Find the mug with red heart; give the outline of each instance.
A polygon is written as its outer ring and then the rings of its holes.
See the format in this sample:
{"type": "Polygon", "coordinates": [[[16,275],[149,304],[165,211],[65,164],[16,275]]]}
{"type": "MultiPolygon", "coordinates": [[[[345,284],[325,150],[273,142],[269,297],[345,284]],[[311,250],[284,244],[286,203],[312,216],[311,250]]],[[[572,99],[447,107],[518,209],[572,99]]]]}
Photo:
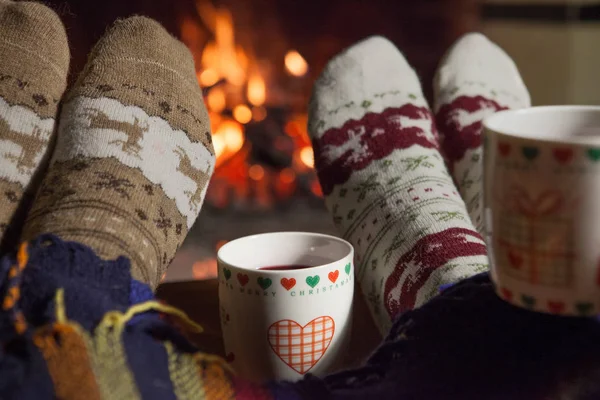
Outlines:
{"type": "Polygon", "coordinates": [[[499,296],[512,304],[535,311],[559,315],[586,316],[600,313],[600,106],[546,106],[513,111],[502,111],[484,119],[484,180],[485,234],[490,257],[492,278],[499,296]]]}
{"type": "Polygon", "coordinates": [[[342,367],[343,357],[348,350],[354,289],[353,248],[351,244],[336,237],[314,233],[296,232],[277,232],[250,236],[231,241],[220,248],[218,254],[218,273],[222,331],[227,358],[236,372],[242,377],[256,382],[272,379],[297,380],[307,373],[322,375],[342,367]]]}

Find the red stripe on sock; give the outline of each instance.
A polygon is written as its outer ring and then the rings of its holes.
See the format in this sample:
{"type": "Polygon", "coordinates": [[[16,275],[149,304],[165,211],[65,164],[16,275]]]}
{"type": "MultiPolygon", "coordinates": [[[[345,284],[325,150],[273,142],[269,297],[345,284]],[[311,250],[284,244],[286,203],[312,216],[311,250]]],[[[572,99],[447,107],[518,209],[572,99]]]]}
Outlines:
{"type": "Polygon", "coordinates": [[[384,292],[384,299],[386,308],[390,317],[394,318],[397,314],[414,308],[418,291],[422,288],[433,272],[455,258],[471,256],[487,255],[485,244],[467,240],[470,238],[482,240],[481,236],[475,231],[463,228],[451,228],[441,232],[425,236],[416,243],[411,250],[401,257],[392,273],[386,280],[384,292]],[[407,269],[416,265],[416,273],[405,278],[400,288],[400,279],[407,269]]]}
{"type": "Polygon", "coordinates": [[[469,149],[475,149],[481,146],[482,119],[462,127],[458,117],[459,112],[473,113],[486,108],[491,109],[488,115],[507,108],[500,105],[494,101],[481,96],[459,96],[450,103],[442,106],[438,111],[436,115],[436,123],[442,135],[441,145],[445,156],[449,163],[450,169],[455,162],[464,158],[465,152],[469,149]]]}
{"type": "Polygon", "coordinates": [[[404,149],[416,144],[428,148],[438,148],[437,132],[433,118],[428,108],[424,107],[418,107],[412,104],[407,104],[397,108],[389,108],[380,113],[367,113],[359,120],[349,120],[340,128],[333,128],[326,131],[322,137],[313,141],[313,145],[315,153],[315,161],[321,186],[325,195],[330,195],[335,185],[346,183],[352,172],[361,170],[367,167],[374,161],[387,156],[397,149],[404,149]],[[399,120],[400,116],[415,120],[430,120],[429,133],[418,127],[403,127],[399,120]],[[337,158],[331,160],[330,153],[331,149],[345,145],[352,140],[357,141],[337,158]]]}

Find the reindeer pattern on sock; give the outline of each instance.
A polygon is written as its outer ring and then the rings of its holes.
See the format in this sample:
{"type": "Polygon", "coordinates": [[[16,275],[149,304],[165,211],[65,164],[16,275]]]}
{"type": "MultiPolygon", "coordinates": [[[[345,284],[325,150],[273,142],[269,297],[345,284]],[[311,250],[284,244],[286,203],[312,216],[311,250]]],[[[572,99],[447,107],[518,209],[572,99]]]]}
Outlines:
{"type": "Polygon", "coordinates": [[[33,111],[19,105],[11,106],[3,101],[0,105],[0,150],[0,164],[4,164],[2,170],[2,177],[7,178],[11,181],[24,183],[24,177],[30,177],[39,163],[48,146],[52,130],[53,123],[52,119],[42,120],[33,111]],[[19,150],[14,148],[19,146],[19,150]]]}
{"type": "Polygon", "coordinates": [[[196,189],[193,191],[183,191],[189,198],[189,205],[192,210],[199,210],[203,199],[203,185],[199,184],[198,180],[204,173],[203,171],[192,166],[191,161],[188,155],[181,147],[177,146],[175,150],[173,150],[179,157],[179,164],[176,170],[196,182],[196,189]]]}
{"type": "Polygon", "coordinates": [[[97,109],[89,108],[85,110],[86,114],[90,121],[89,128],[96,129],[110,129],[125,133],[127,136],[127,140],[118,139],[110,141],[109,144],[121,144],[121,150],[130,155],[140,158],[139,152],[142,150],[141,142],[145,133],[149,130],[149,126],[147,123],[141,124],[138,118],[134,116],[134,121],[133,123],[111,119],[107,114],[97,109]]]}
{"type": "Polygon", "coordinates": [[[92,98],[80,96],[64,104],[57,143],[52,162],[61,162],[77,158],[92,159],[112,158],[130,168],[137,169],[153,184],[159,186],[167,197],[175,202],[178,210],[185,217],[189,228],[196,217],[205,195],[205,184],[214,166],[214,156],[205,143],[189,136],[188,132],[176,128],[167,120],[159,116],[151,115],[138,106],[123,104],[117,100],[104,97],[92,98]],[[83,136],[87,137],[85,141],[79,140],[83,136]]]}

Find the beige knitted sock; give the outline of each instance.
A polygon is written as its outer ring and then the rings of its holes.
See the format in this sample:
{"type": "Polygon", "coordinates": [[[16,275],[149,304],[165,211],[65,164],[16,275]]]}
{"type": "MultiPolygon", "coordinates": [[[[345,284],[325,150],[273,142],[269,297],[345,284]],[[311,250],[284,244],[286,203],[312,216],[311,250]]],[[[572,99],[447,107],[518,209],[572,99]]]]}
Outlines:
{"type": "Polygon", "coordinates": [[[200,88],[196,80],[193,59],[184,45],[172,37],[155,21],[142,17],[133,17],[117,22],[96,45],[84,70],[75,86],[68,94],[61,114],[56,149],[49,169],[25,226],[25,239],[51,231],[66,240],[75,240],[90,246],[103,258],[111,259],[123,255],[131,259],[133,276],[155,287],[200,210],[209,178],[213,170],[214,158],[209,123],[200,88]]]}
{"type": "Polygon", "coordinates": [[[54,128],[58,102],[65,89],[70,56],[65,29],[57,15],[44,5],[28,2],[16,2],[0,0],[0,238],[5,246],[9,247],[17,240],[27,204],[36,187],[34,176],[41,170],[49,152],[49,144],[54,128]]]}

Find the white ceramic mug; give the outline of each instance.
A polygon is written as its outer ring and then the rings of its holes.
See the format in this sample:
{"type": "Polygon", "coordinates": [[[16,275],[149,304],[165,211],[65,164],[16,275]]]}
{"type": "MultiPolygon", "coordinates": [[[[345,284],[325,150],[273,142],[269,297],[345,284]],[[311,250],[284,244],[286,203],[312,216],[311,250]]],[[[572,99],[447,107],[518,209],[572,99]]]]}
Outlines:
{"type": "Polygon", "coordinates": [[[532,310],[553,314],[583,316],[600,313],[600,106],[548,106],[512,111],[502,111],[484,119],[485,205],[486,239],[492,267],[492,276],[498,295],[512,304],[532,310]]]}
{"type": "Polygon", "coordinates": [[[298,380],[306,373],[323,375],[339,367],[344,355],[348,350],[354,289],[353,248],[347,241],[331,236],[313,233],[293,232],[279,232],[250,236],[231,241],[220,248],[218,254],[219,295],[223,336],[227,358],[239,375],[252,381],[264,381],[270,379],[298,380]],[[261,267],[303,265],[309,268],[281,270],[260,270],[261,267]]]}

